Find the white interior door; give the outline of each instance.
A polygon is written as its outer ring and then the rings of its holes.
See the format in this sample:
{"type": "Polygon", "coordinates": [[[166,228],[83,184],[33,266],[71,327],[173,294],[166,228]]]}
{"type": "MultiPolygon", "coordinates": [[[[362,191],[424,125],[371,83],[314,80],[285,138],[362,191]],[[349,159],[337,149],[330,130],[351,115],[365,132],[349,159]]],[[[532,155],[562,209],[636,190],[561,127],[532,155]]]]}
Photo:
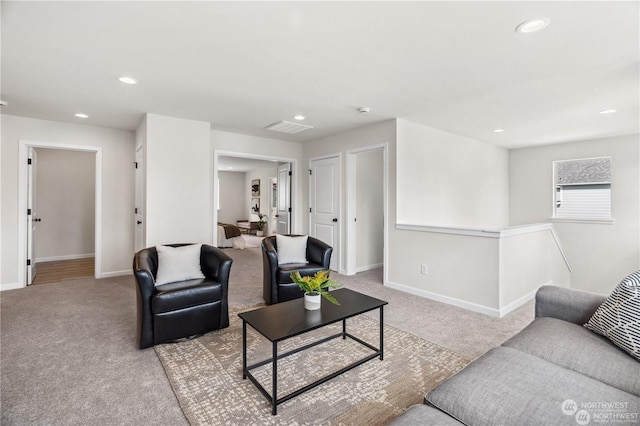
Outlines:
{"type": "Polygon", "coordinates": [[[277,234],[290,234],[291,199],[291,163],[286,163],[278,166],[277,183],[277,234]]]}
{"type": "Polygon", "coordinates": [[[138,252],[144,248],[144,241],[143,222],[144,214],[143,191],[144,190],[143,185],[143,146],[136,151],[136,155],[135,186],[135,209],[134,213],[135,227],[135,251],[138,252]]]}
{"type": "Polygon", "coordinates": [[[339,266],[340,253],[339,230],[340,169],[340,157],[331,157],[310,161],[310,235],[323,241],[333,247],[330,268],[337,271],[339,266]]]}
{"type": "Polygon", "coordinates": [[[27,202],[27,262],[27,285],[31,285],[36,275],[37,270],[36,266],[35,247],[37,222],[36,217],[36,196],[37,158],[37,154],[34,148],[29,147],[28,152],[28,167],[27,202]]]}
{"type": "Polygon", "coordinates": [[[272,177],[268,179],[269,183],[269,195],[268,226],[268,235],[275,235],[277,228],[278,208],[277,199],[277,177],[272,177]]]}

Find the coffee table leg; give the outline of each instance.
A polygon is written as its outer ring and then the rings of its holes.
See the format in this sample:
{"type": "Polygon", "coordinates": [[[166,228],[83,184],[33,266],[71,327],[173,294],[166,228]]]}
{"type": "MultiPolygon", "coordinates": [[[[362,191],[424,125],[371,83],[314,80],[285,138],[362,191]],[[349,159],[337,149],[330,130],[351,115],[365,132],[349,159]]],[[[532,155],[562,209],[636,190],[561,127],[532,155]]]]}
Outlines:
{"type": "Polygon", "coordinates": [[[277,342],[274,341],[272,344],[272,351],[273,369],[272,373],[273,377],[272,382],[272,415],[277,415],[277,342]]]}
{"type": "Polygon", "coordinates": [[[380,333],[379,337],[380,343],[379,341],[380,356],[380,360],[383,360],[383,306],[380,306],[379,319],[379,323],[380,329],[379,333],[380,333]]]}
{"type": "Polygon", "coordinates": [[[343,319],[342,336],[343,340],[347,339],[346,338],[346,319],[343,319]]]}
{"type": "Polygon", "coordinates": [[[243,320],[243,366],[242,364],[243,379],[247,378],[246,374],[247,364],[247,347],[246,343],[247,335],[247,328],[246,321],[243,320]]]}

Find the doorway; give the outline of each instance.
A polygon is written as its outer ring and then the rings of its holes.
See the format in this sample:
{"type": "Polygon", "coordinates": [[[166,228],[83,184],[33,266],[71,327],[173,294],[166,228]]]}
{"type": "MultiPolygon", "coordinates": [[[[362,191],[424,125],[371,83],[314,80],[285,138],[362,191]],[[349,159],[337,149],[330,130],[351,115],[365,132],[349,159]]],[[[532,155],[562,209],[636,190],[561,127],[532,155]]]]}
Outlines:
{"type": "Polygon", "coordinates": [[[30,148],[30,154],[28,200],[31,212],[28,216],[29,228],[27,243],[30,263],[27,275],[27,284],[41,284],[95,275],[94,251],[95,245],[95,152],[39,148],[30,148]]]}
{"type": "MultiPolygon", "coordinates": [[[[388,191],[387,187],[388,177],[388,148],[386,143],[362,148],[355,150],[347,151],[347,218],[346,275],[352,275],[356,273],[378,269],[386,264],[388,201],[388,191]]],[[[386,282],[386,271],[382,272],[382,283],[386,282]]]]}
{"type": "Polygon", "coordinates": [[[213,241],[219,246],[221,241],[218,226],[218,222],[235,224],[237,220],[259,221],[255,209],[267,216],[266,223],[265,235],[273,235],[279,226],[278,210],[281,203],[286,204],[288,224],[286,233],[290,233],[289,226],[293,229],[295,220],[291,206],[294,205],[294,193],[296,163],[296,159],[228,151],[215,151],[213,172],[215,185],[213,216],[213,241]],[[280,184],[277,177],[278,171],[282,166],[286,166],[292,175],[287,175],[287,184],[280,184]],[[259,192],[255,192],[250,188],[255,184],[259,185],[259,192]]]}
{"type": "MultiPolygon", "coordinates": [[[[34,173],[30,171],[30,154],[39,149],[47,149],[59,154],[67,152],[77,152],[88,153],[93,159],[93,197],[89,199],[90,209],[73,204],[78,213],[85,216],[90,215],[92,219],[93,245],[91,253],[74,253],[68,252],[61,255],[40,255],[40,259],[51,260],[57,256],[59,260],[71,260],[75,257],[81,257],[92,253],[95,258],[92,275],[99,279],[101,267],[101,246],[102,234],[101,230],[102,168],[102,148],[95,147],[20,140],[19,144],[18,161],[18,205],[25,214],[18,217],[18,283],[21,288],[31,284],[28,269],[32,262],[37,263],[38,255],[36,250],[38,227],[50,221],[55,222],[54,216],[41,217],[34,210],[31,215],[30,207],[33,202],[33,194],[39,190],[29,190],[33,184],[34,173]],[[35,244],[32,233],[35,229],[36,233],[35,244]],[[61,257],[67,257],[67,259],[59,259],[61,257]]],[[[66,236],[57,236],[58,240],[62,239],[67,242],[66,236]]],[[[72,169],[67,163],[66,169],[72,169]]],[[[37,276],[37,267],[35,272],[37,276]]],[[[75,220],[79,220],[76,216],[75,220]]]]}

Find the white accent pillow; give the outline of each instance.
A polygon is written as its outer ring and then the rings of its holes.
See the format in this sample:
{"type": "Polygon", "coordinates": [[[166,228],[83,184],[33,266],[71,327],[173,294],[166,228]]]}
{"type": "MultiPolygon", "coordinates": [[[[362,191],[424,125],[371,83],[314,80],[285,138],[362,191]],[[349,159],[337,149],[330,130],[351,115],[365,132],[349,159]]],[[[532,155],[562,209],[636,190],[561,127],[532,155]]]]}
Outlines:
{"type": "Polygon", "coordinates": [[[246,245],[246,243],[245,239],[241,236],[237,237],[232,238],[232,247],[236,249],[245,249],[246,245]]]}
{"type": "Polygon", "coordinates": [[[306,252],[308,236],[302,236],[294,237],[276,234],[276,243],[278,258],[278,265],[293,263],[308,263],[306,256],[306,252]]]}
{"type": "Polygon", "coordinates": [[[205,278],[201,270],[200,260],[202,243],[178,247],[162,246],[156,246],[158,257],[158,268],[155,283],[156,286],[172,282],[205,278]]]}

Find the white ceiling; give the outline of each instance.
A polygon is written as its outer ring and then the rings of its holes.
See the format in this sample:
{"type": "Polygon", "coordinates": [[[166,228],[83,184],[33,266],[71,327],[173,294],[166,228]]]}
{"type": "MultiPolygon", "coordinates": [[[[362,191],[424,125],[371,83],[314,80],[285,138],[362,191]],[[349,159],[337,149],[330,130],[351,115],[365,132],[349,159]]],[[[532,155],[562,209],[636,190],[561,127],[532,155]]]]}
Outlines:
{"type": "Polygon", "coordinates": [[[2,113],[134,130],[146,112],[210,122],[213,128],[291,141],[306,142],[354,128],[398,117],[499,146],[516,147],[639,133],[639,1],[534,1],[294,2],[2,2],[1,99],[9,102],[2,113]],[[292,136],[262,129],[278,120],[291,120],[294,114],[303,114],[314,129],[292,136]],[[541,16],[550,17],[550,26],[537,34],[518,34],[513,30],[523,20],[541,16]],[[140,83],[129,87],[116,79],[122,75],[134,76],[140,83]],[[619,112],[602,116],[599,111],[613,107],[619,112]],[[371,107],[371,114],[358,114],[357,107],[371,107]],[[74,117],[76,111],[91,116],[84,120],[74,117]],[[505,128],[504,133],[493,133],[494,128],[505,128]]]}

